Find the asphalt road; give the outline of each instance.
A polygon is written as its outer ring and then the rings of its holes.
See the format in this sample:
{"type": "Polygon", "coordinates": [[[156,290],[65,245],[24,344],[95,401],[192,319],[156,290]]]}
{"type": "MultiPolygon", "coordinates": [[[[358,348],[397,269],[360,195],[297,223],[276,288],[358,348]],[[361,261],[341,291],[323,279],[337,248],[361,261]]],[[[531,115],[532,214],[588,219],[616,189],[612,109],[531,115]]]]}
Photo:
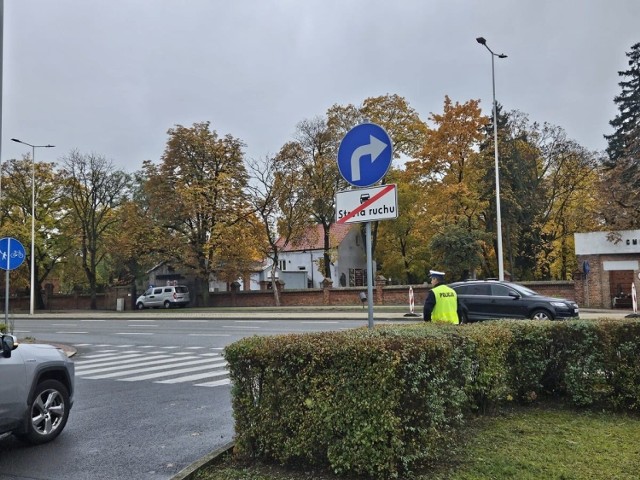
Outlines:
{"type": "Polygon", "coordinates": [[[232,318],[208,318],[182,312],[149,312],[111,319],[106,314],[45,316],[14,318],[15,333],[20,337],[32,337],[41,342],[64,343],[78,350],[73,357],[76,367],[76,398],[66,430],[53,443],[35,447],[29,446],[10,436],[0,440],[0,478],[10,480],[36,479],[41,480],[113,480],[117,479],[166,480],[192,463],[233,440],[233,420],[230,399],[230,386],[221,353],[224,346],[246,336],[352,328],[366,325],[366,315],[358,311],[355,319],[324,318],[320,315],[290,319],[279,317],[248,319],[243,315],[232,318]]]}
{"type": "MultiPolygon", "coordinates": [[[[11,318],[18,337],[33,337],[42,342],[64,343],[76,348],[76,397],[68,425],[60,437],[50,444],[34,447],[28,446],[12,437],[0,438],[0,479],[18,480],[113,480],[118,479],[167,480],[190,464],[233,439],[233,422],[228,379],[220,354],[225,346],[245,336],[346,329],[367,326],[368,311],[359,309],[316,309],[241,311],[204,311],[187,309],[176,311],[112,312],[70,312],[59,314],[16,315],[11,318]]],[[[375,312],[375,324],[421,321],[421,318],[406,318],[406,311],[396,307],[375,312]]],[[[630,311],[582,311],[581,318],[624,318],[630,311]]]]}

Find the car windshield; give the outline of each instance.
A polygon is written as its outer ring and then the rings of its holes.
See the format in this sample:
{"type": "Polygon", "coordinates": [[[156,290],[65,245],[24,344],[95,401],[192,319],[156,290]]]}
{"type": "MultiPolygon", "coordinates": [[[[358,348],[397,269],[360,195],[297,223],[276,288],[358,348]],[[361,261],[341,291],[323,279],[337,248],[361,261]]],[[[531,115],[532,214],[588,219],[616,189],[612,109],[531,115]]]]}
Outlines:
{"type": "Polygon", "coordinates": [[[519,292],[520,294],[528,296],[538,296],[541,295],[537,292],[524,286],[517,284],[509,284],[509,286],[519,292]]]}

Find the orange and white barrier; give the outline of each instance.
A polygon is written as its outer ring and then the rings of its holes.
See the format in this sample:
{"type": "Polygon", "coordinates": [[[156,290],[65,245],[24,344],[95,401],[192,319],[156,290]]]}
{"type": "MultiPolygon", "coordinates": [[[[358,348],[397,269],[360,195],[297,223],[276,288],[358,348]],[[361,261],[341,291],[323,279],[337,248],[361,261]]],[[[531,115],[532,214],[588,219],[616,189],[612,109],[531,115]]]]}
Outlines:
{"type": "Polygon", "coordinates": [[[409,303],[410,313],[412,314],[416,313],[414,311],[415,307],[414,302],[414,293],[412,287],[409,287],[409,303]]]}

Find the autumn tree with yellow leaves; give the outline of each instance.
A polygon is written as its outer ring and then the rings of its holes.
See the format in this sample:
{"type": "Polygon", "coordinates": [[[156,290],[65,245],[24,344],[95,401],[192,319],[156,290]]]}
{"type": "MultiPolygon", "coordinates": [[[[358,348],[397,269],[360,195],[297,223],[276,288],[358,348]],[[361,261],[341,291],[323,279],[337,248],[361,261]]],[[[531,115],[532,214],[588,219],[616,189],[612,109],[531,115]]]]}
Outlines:
{"type": "MultiPolygon", "coordinates": [[[[30,266],[31,260],[30,240],[31,236],[31,221],[32,193],[35,200],[33,207],[35,215],[34,243],[35,251],[34,261],[35,297],[34,307],[41,310],[44,306],[41,287],[51,272],[56,271],[57,275],[63,270],[59,267],[65,262],[69,253],[78,251],[78,237],[72,234],[73,223],[68,214],[69,205],[62,189],[62,179],[54,163],[44,162],[33,163],[30,155],[25,155],[21,160],[12,159],[2,163],[2,193],[0,205],[0,236],[6,236],[15,238],[22,242],[26,251],[25,264],[30,266]]],[[[30,280],[30,268],[18,268],[12,275],[13,279],[11,283],[13,289],[28,289],[30,280]]]]}
{"type": "Polygon", "coordinates": [[[169,137],[159,166],[146,161],[143,168],[147,179],[145,190],[149,200],[149,213],[165,234],[155,240],[166,258],[175,264],[189,268],[196,272],[198,280],[192,301],[196,304],[208,304],[208,283],[210,274],[225,267],[227,259],[219,256],[229,244],[240,250],[251,244],[251,227],[246,221],[251,213],[246,195],[248,177],[244,161],[243,142],[229,134],[221,138],[208,122],[200,122],[188,127],[178,125],[168,130],[169,137]],[[242,230],[243,223],[247,227],[247,231],[242,230]]]}
{"type": "MultiPolygon", "coordinates": [[[[417,153],[416,157],[406,162],[407,179],[421,191],[421,198],[417,203],[421,205],[422,215],[423,243],[428,246],[435,235],[456,235],[461,232],[460,227],[466,231],[465,235],[475,239],[474,242],[481,242],[481,225],[479,216],[484,206],[474,187],[482,173],[478,168],[478,146],[484,137],[482,129],[488,121],[482,114],[477,100],[471,100],[462,104],[452,101],[447,95],[444,102],[442,113],[432,113],[429,118],[430,125],[425,135],[422,147],[417,153]]],[[[470,257],[467,266],[452,265],[431,252],[431,266],[448,269],[452,278],[463,276],[464,272],[475,272],[482,260],[470,257]]],[[[423,280],[428,274],[424,271],[423,280]]]]}

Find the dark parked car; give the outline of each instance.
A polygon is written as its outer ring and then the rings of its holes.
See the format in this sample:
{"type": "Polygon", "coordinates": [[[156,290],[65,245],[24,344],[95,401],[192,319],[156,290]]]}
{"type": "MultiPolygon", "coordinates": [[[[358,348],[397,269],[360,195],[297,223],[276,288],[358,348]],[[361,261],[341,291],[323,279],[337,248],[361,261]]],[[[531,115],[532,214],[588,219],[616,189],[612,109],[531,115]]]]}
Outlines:
{"type": "Polygon", "coordinates": [[[30,443],[39,444],[53,440],[61,433],[67,422],[74,396],[74,364],[62,351],[50,345],[38,344],[18,344],[15,336],[0,333],[0,437],[9,432],[30,443]]]}
{"type": "Polygon", "coordinates": [[[472,281],[456,282],[449,285],[458,295],[460,309],[459,313],[461,323],[473,322],[491,319],[507,318],[516,319],[554,320],[572,318],[577,318],[579,314],[579,307],[574,301],[563,299],[543,296],[532,290],[516,283],[493,280],[470,280],[472,281]]]}

